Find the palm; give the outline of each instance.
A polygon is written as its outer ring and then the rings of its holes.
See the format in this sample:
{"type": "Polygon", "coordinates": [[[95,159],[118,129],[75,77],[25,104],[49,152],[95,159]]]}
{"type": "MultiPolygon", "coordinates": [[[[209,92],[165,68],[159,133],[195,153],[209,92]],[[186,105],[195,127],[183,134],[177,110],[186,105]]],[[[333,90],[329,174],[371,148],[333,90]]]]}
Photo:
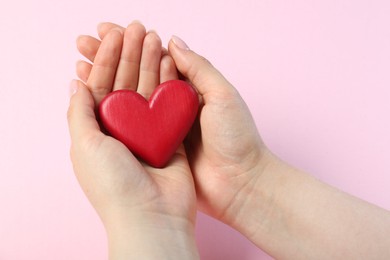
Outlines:
{"type": "MultiPolygon", "coordinates": [[[[78,174],[79,182],[89,196],[96,209],[103,208],[98,204],[104,201],[105,206],[120,208],[133,208],[141,206],[144,211],[154,211],[159,212],[164,209],[160,208],[156,208],[156,201],[163,205],[169,205],[166,209],[168,214],[178,214],[178,217],[183,217],[188,218],[188,207],[194,207],[193,202],[195,198],[192,179],[188,173],[189,169],[185,155],[179,150],[174,156],[171,163],[165,169],[159,169],[153,168],[138,161],[122,143],[108,136],[101,135],[94,141],[82,155],[78,154],[78,158],[72,161],[84,162],[95,162],[89,166],[88,171],[95,173],[92,182],[88,175],[81,173],[78,174]],[[105,173],[106,169],[114,169],[112,174],[105,173]],[[176,200],[179,196],[183,200],[176,200]]],[[[103,217],[105,212],[99,212],[103,217]]]]}
{"type": "Polygon", "coordinates": [[[229,207],[236,194],[229,193],[229,188],[233,182],[237,185],[245,185],[247,178],[243,178],[257,162],[259,155],[259,145],[261,145],[261,141],[247,107],[235,90],[221,94],[219,92],[218,97],[211,95],[205,98],[205,105],[202,109],[199,120],[201,131],[194,131],[187,146],[187,151],[190,163],[198,189],[197,189],[199,205],[202,210],[216,217],[222,214],[229,207]],[[218,204],[218,208],[210,205],[215,197],[221,198],[218,204]]]}
{"type": "MultiPolygon", "coordinates": [[[[217,86],[217,89],[223,89],[223,91],[214,91],[203,95],[203,99],[205,104],[201,109],[199,118],[192,130],[186,143],[186,149],[190,166],[193,173],[197,188],[197,195],[200,208],[207,213],[216,217],[220,216],[228,209],[237,194],[232,194],[230,189],[231,183],[235,183],[237,189],[246,184],[248,180],[248,173],[253,166],[258,162],[260,149],[258,148],[263,145],[251,116],[244,102],[233,87],[229,88],[217,86]],[[211,205],[216,197],[220,198],[216,205],[211,205]],[[225,196],[220,196],[222,192],[225,196]]],[[[106,26],[101,28],[99,33],[102,38],[106,35],[107,31],[112,28],[120,28],[119,26],[111,24],[106,24],[106,26]]],[[[88,79],[90,69],[80,66],[78,72],[80,78],[88,79]]],[[[89,53],[83,50],[83,45],[80,44],[79,49],[87,58],[95,56],[97,48],[89,53]]],[[[187,172],[187,160],[183,151],[182,158],[178,161],[176,166],[184,165],[187,172]]],[[[95,45],[97,46],[101,43],[96,39],[95,45]]],[[[156,170],[148,167],[149,171],[153,172],[156,170]]]]}
{"type": "MultiPolygon", "coordinates": [[[[165,210],[167,214],[194,220],[195,210],[195,190],[184,148],[180,147],[168,164],[164,169],[157,169],[137,160],[127,148],[120,142],[101,133],[94,140],[93,145],[89,147],[90,151],[83,153],[84,159],[78,157],[79,161],[99,162],[90,166],[90,171],[95,172],[98,177],[93,182],[85,180],[85,185],[99,185],[99,191],[109,205],[125,208],[142,207],[143,210],[150,212],[160,212],[165,210]],[[98,174],[105,169],[115,169],[115,174],[98,174]]],[[[94,65],[84,62],[79,63],[77,70],[79,77],[86,82],[93,95],[96,105],[111,91],[121,89],[131,89],[148,98],[156,86],[161,82],[172,79],[177,79],[177,73],[172,60],[168,56],[162,57],[161,41],[155,33],[146,34],[144,27],[139,24],[134,24],[126,30],[123,41],[120,33],[108,33],[112,28],[108,24],[107,30],[102,33],[103,42],[91,37],[86,37],[79,39],[78,44],[79,49],[94,65]],[[91,45],[95,47],[91,53],[91,45]]],[[[90,198],[99,197],[98,193],[90,198]]],[[[81,174],[79,182],[83,183],[81,174]]],[[[100,197],[96,201],[102,201],[100,197]]],[[[125,31],[122,27],[119,30],[125,31]]],[[[104,215],[104,211],[99,214],[104,215]]],[[[99,205],[94,206],[98,209],[99,205]]]]}

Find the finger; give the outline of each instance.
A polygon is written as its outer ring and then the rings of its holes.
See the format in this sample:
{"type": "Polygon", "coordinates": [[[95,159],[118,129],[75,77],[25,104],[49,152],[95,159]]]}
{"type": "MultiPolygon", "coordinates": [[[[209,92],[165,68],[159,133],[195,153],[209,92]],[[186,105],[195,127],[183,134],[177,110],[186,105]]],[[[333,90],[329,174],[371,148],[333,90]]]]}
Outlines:
{"type": "Polygon", "coordinates": [[[122,51],[116,74],[113,90],[124,89],[136,90],[137,89],[139,73],[143,42],[146,34],[146,29],[142,24],[138,23],[132,23],[125,29],[122,51]]]}
{"type": "Polygon", "coordinates": [[[175,153],[176,154],[178,154],[184,157],[184,158],[188,158],[187,157],[184,145],[182,144],[181,144],[175,153]]]}
{"type": "Polygon", "coordinates": [[[218,70],[214,68],[210,62],[209,62],[203,57],[190,50],[186,44],[179,38],[175,36],[173,36],[169,43],[169,52],[173,59],[180,73],[186,77],[197,89],[202,96],[206,99],[207,93],[215,91],[222,92],[229,92],[234,91],[234,87],[226,80],[218,70]]]}
{"type": "Polygon", "coordinates": [[[104,23],[100,23],[97,28],[99,37],[103,40],[104,38],[112,29],[116,28],[122,31],[123,33],[125,30],[125,28],[119,25],[113,23],[105,22],[104,23]]]}
{"type": "Polygon", "coordinates": [[[161,40],[159,36],[154,32],[149,32],[146,36],[143,43],[143,47],[141,59],[140,68],[138,87],[137,91],[147,99],[148,99],[154,89],[159,83],[160,77],[159,78],[160,68],[160,64],[162,49],[161,40]]]}
{"type": "Polygon", "coordinates": [[[92,68],[92,64],[89,63],[85,61],[79,60],[76,65],[76,71],[78,78],[84,82],[87,82],[89,76],[92,68]]]}
{"type": "Polygon", "coordinates": [[[175,64],[172,58],[168,55],[164,55],[161,60],[160,67],[160,84],[169,80],[173,80],[178,79],[178,75],[175,64]]]}
{"type": "Polygon", "coordinates": [[[110,92],[111,92],[115,77],[117,67],[122,47],[123,36],[120,30],[113,29],[115,30],[111,30],[103,40],[97,53],[94,62],[90,75],[88,78],[87,85],[91,92],[94,98],[96,105],[99,105],[100,101],[110,92]]]}
{"type": "Polygon", "coordinates": [[[164,47],[162,47],[162,51],[161,56],[162,58],[164,55],[168,55],[168,50],[164,47]]]}
{"type": "Polygon", "coordinates": [[[94,61],[97,52],[100,46],[101,42],[97,39],[91,36],[82,35],[77,38],[76,44],[79,51],[82,55],[92,62],[94,61]]]}
{"type": "Polygon", "coordinates": [[[72,88],[75,93],[71,96],[70,104],[67,115],[69,129],[72,141],[72,142],[77,143],[81,140],[89,139],[85,137],[101,134],[100,129],[95,117],[94,108],[94,101],[92,96],[87,87],[80,81],[74,80],[72,83],[72,88]]]}

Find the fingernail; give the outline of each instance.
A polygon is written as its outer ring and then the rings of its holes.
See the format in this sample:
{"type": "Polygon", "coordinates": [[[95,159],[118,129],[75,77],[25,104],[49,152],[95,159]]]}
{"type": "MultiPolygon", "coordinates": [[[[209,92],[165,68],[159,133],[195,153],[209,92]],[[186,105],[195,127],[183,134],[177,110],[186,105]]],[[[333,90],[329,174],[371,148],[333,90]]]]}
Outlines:
{"type": "Polygon", "coordinates": [[[120,33],[121,34],[125,33],[124,32],[124,30],[120,28],[116,27],[110,30],[112,31],[116,31],[120,33]]]}
{"type": "Polygon", "coordinates": [[[97,26],[97,30],[100,31],[101,27],[106,23],[104,22],[100,22],[97,26]]]}
{"type": "Polygon", "coordinates": [[[177,36],[173,35],[171,39],[172,39],[173,43],[179,48],[185,50],[190,50],[190,49],[186,43],[180,38],[177,36]]]}
{"type": "Polygon", "coordinates": [[[156,30],[152,29],[148,31],[147,30],[147,35],[151,35],[152,34],[159,39],[160,39],[160,37],[156,30]]]}
{"type": "Polygon", "coordinates": [[[69,91],[69,95],[70,97],[74,95],[77,92],[78,88],[78,81],[76,80],[72,80],[70,84],[69,91]]]}
{"type": "Polygon", "coordinates": [[[133,20],[132,23],[135,24],[141,24],[143,23],[139,20],[133,20]]]}

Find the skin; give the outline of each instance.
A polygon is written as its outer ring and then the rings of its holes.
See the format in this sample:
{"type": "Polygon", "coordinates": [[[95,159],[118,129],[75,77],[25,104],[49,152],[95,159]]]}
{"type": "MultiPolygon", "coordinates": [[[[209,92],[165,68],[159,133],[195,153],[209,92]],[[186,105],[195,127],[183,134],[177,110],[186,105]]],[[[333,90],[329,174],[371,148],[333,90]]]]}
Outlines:
{"type": "Polygon", "coordinates": [[[94,63],[92,67],[83,63],[78,63],[91,72],[86,79],[86,86],[81,82],[75,82],[77,91],[71,98],[68,114],[69,126],[72,140],[71,155],[75,173],[82,188],[104,223],[108,235],[110,259],[156,259],[164,255],[168,259],[198,259],[194,236],[194,230],[196,210],[196,200],[193,180],[183,147],[179,149],[165,169],[155,169],[137,160],[123,144],[101,132],[94,112],[96,107],[105,95],[116,89],[133,89],[145,96],[149,95],[160,81],[178,78],[171,57],[162,57],[161,39],[153,32],[147,33],[142,25],[134,23],[125,30],[112,30],[105,36],[92,60],[94,63]],[[127,71],[137,76],[136,80],[127,76],[127,71]]]}
{"type": "MultiPolygon", "coordinates": [[[[170,57],[157,52],[149,52],[161,59],[160,70],[164,67],[164,59],[169,60],[188,81],[195,86],[202,98],[203,104],[197,121],[185,142],[185,150],[178,150],[181,160],[181,174],[188,177],[180,183],[185,184],[186,189],[177,190],[176,196],[182,196],[195,184],[198,209],[233,227],[273,257],[283,259],[388,259],[390,255],[390,216],[389,212],[337,190],[288,165],[272,154],[262,142],[247,106],[233,86],[205,59],[187,48],[180,48],[181,44],[174,38],[169,42],[168,49],[170,57]]],[[[123,165],[123,178],[114,178],[118,182],[107,181],[104,186],[109,188],[114,195],[109,193],[96,197],[86,192],[104,222],[110,223],[104,215],[111,215],[119,210],[114,205],[120,203],[126,205],[130,201],[143,203],[144,194],[137,194],[136,188],[130,197],[117,195],[117,187],[133,187],[135,182],[141,182],[150,175],[137,175],[132,173],[138,163],[131,154],[118,146],[106,148],[100,145],[98,151],[89,138],[84,137],[79,139],[72,137],[74,145],[82,150],[72,152],[76,176],[87,176],[84,181],[79,177],[81,185],[84,189],[95,182],[92,178],[96,171],[102,171],[102,167],[90,168],[91,164],[102,161],[108,163],[100,174],[105,178],[110,179],[117,175],[119,160],[128,162],[123,165]],[[99,158],[87,158],[99,152],[105,155],[99,158]],[[84,140],[88,140],[88,151],[82,149],[84,140]],[[116,156],[109,157],[106,150],[115,151],[116,156]],[[104,204],[108,199],[110,203],[104,204]]],[[[94,67],[99,60],[99,53],[104,51],[114,53],[122,43],[111,35],[113,31],[124,32],[125,37],[128,30],[112,23],[105,23],[98,26],[100,40],[87,36],[81,36],[77,43],[79,51],[95,65],[84,62],[77,63],[77,74],[88,86],[97,102],[111,90],[93,92],[94,88],[87,82],[95,82],[103,73],[93,74],[94,67]],[[112,46],[111,50],[106,49],[106,45],[112,46]],[[108,37],[113,37],[108,45],[108,37]]],[[[179,205],[175,201],[174,196],[170,197],[174,181],[170,180],[161,184],[160,189],[168,188],[160,200],[164,200],[166,207],[156,209],[154,203],[147,203],[153,208],[153,212],[164,212],[164,216],[173,221],[177,218],[177,211],[182,221],[190,215],[184,208],[195,210],[195,193],[191,192],[190,196],[179,205]]],[[[70,122],[71,133],[80,131],[89,122],[95,124],[95,132],[99,132],[92,110],[93,104],[89,104],[89,120],[79,119],[78,124],[70,122]]],[[[122,230],[130,223],[143,223],[142,218],[138,219],[128,217],[119,222],[122,230]]],[[[137,88],[147,97],[153,87],[150,79],[147,84],[137,88]]],[[[160,178],[166,180],[176,175],[170,164],[164,171],[170,172],[160,178]]],[[[131,240],[125,242],[119,239],[112,243],[126,243],[122,248],[132,247],[132,243],[143,243],[131,240]]],[[[160,171],[143,165],[149,173],[160,171]]],[[[188,252],[193,251],[193,245],[185,243],[188,247],[188,252]]],[[[177,76],[172,68],[167,75],[177,76]]],[[[119,207],[125,216],[130,213],[119,207]]],[[[94,189],[99,190],[101,184],[95,184],[94,189]]],[[[106,224],[106,228],[110,234],[111,226],[106,224]]],[[[118,223],[114,214],[112,223],[118,223]]],[[[148,47],[144,43],[142,53],[148,47]]],[[[86,88],[81,88],[87,97],[86,88]]],[[[195,221],[190,217],[190,224],[195,221]]],[[[140,210],[142,216],[146,211],[140,210]]],[[[173,159],[172,166],[177,164],[173,159]]],[[[183,177],[178,174],[176,178],[183,177]]],[[[121,84],[127,86],[132,84],[121,84]]]]}

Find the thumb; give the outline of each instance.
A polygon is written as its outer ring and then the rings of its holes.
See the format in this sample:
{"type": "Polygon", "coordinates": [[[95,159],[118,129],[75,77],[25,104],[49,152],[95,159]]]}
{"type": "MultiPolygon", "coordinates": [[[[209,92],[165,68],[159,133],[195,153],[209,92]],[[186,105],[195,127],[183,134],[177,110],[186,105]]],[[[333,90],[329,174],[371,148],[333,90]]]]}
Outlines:
{"type": "Polygon", "coordinates": [[[169,43],[168,48],[170,54],[174,60],[178,70],[185,77],[194,85],[202,96],[203,96],[209,92],[218,91],[230,91],[234,89],[234,88],[212,64],[208,60],[194,52],[189,49],[185,42],[176,36],[172,36],[172,37],[169,43]]]}
{"type": "Polygon", "coordinates": [[[94,109],[94,101],[92,95],[88,89],[81,81],[73,80],[71,84],[71,88],[73,93],[70,102],[67,115],[69,129],[72,141],[74,142],[78,142],[87,137],[96,134],[100,134],[100,128],[96,120],[94,109]]]}

